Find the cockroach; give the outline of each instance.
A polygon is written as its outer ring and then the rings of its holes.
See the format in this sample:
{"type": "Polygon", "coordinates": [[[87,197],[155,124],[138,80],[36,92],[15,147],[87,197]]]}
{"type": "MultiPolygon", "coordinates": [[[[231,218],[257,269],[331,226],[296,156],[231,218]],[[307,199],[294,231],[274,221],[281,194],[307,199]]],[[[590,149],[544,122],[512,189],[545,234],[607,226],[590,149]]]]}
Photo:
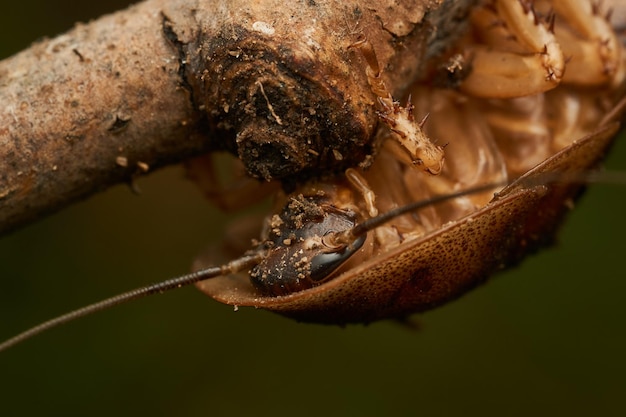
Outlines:
{"type": "MultiPolygon", "coordinates": [[[[551,174],[564,175],[588,170],[599,163],[616,133],[624,104],[623,93],[626,67],[623,46],[600,8],[581,2],[558,3],[551,10],[546,3],[494,2],[476,9],[472,16],[476,39],[461,41],[472,67],[456,92],[421,84],[411,91],[416,99],[404,108],[394,101],[382,82],[374,51],[363,38],[350,47],[362,49],[372,90],[379,96],[380,117],[390,128],[392,140],[385,141],[371,168],[358,172],[347,170],[345,177],[362,194],[361,205],[346,212],[377,213],[379,207],[402,205],[410,200],[444,194],[477,185],[514,181],[492,200],[490,194],[476,195],[414,219],[406,218],[376,232],[366,249],[360,249],[360,257],[335,275],[311,278],[319,266],[315,254],[291,242],[301,237],[305,246],[330,251],[335,246],[350,253],[358,241],[337,243],[334,237],[314,243],[302,236],[286,234],[280,227],[294,214],[284,214],[268,229],[277,230],[268,250],[280,252],[281,241],[287,242],[279,264],[268,262],[273,273],[254,268],[250,274],[254,285],[217,279],[200,283],[201,289],[226,304],[262,307],[305,321],[332,323],[368,322],[385,318],[400,318],[413,312],[427,310],[456,297],[477,285],[496,270],[518,262],[525,254],[550,241],[562,217],[580,190],[574,183],[549,191],[526,184],[551,174]],[[444,170],[444,149],[427,138],[464,137],[466,149],[451,143],[444,170]],[[571,44],[575,38],[581,48],[602,45],[587,65],[582,65],[571,44]],[[429,122],[414,123],[413,112],[429,110],[429,122]],[[567,58],[574,62],[575,71],[588,71],[585,76],[565,72],[567,58]],[[424,167],[431,177],[418,176],[413,166],[424,167]],[[281,278],[282,271],[293,271],[293,278],[281,278]],[[481,79],[485,72],[492,77],[493,85],[481,79]],[[310,272],[298,280],[302,267],[310,272]],[[286,259],[296,262],[291,270],[286,259]],[[582,13],[591,23],[579,20],[582,13]]],[[[304,211],[297,215],[307,217],[306,205],[318,200],[314,195],[330,195],[335,208],[344,206],[341,196],[351,187],[328,190],[316,184],[294,204],[304,211]]],[[[349,225],[357,222],[352,218],[343,219],[349,225]]]]}

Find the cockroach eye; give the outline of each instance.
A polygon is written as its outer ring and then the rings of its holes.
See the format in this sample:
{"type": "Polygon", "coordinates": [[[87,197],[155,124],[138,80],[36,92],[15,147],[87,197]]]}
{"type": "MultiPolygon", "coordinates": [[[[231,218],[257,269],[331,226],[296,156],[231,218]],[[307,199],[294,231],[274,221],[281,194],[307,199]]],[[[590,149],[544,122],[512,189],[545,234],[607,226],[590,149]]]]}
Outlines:
{"type": "Polygon", "coordinates": [[[310,288],[326,281],[332,277],[332,273],[356,252],[364,243],[365,235],[339,241],[332,236],[352,229],[356,224],[356,215],[353,211],[341,209],[321,201],[316,197],[304,197],[300,196],[285,207],[279,216],[270,222],[270,238],[263,244],[270,249],[266,257],[250,271],[251,283],[264,295],[276,296],[288,294],[310,288]]]}

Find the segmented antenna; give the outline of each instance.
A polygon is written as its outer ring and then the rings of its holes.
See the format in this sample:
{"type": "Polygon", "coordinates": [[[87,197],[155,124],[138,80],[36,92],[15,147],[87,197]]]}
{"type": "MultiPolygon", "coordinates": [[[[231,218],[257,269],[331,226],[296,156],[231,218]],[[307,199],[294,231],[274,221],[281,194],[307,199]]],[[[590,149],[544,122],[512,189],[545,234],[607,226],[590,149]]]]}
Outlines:
{"type": "Polygon", "coordinates": [[[245,255],[221,266],[212,267],[135,289],[100,301],[75,310],[39,324],[1,343],[0,344],[0,352],[4,351],[41,333],[53,328],[80,318],[118,305],[154,294],[159,294],[174,289],[190,285],[200,281],[225,275],[236,273],[259,263],[264,255],[263,251],[249,255],[245,255]]]}
{"type": "Polygon", "coordinates": [[[546,172],[529,177],[521,178],[513,182],[499,181],[473,187],[449,194],[435,196],[425,200],[418,201],[392,209],[381,215],[363,221],[352,228],[335,234],[329,238],[331,243],[339,245],[354,241],[354,239],[402,215],[420,210],[428,206],[439,204],[458,198],[508,186],[520,186],[526,188],[550,184],[593,183],[613,184],[622,185],[626,184],[626,172],[590,172],[576,173],[554,172],[550,173],[546,172]]]}

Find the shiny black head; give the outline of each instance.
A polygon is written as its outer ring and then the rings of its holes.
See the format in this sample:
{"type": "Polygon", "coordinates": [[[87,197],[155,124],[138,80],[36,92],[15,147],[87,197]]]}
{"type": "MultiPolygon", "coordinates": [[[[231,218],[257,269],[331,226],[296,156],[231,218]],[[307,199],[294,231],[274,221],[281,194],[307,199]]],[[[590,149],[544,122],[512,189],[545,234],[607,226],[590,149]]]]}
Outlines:
{"type": "Polygon", "coordinates": [[[270,223],[269,238],[264,243],[269,249],[267,257],[249,272],[253,285],[265,295],[280,296],[307,289],[321,284],[328,280],[336,270],[362,246],[365,240],[365,234],[347,243],[339,243],[333,237],[339,233],[352,229],[356,224],[356,214],[352,211],[340,209],[323,201],[321,197],[307,197],[299,196],[290,201],[279,215],[273,217],[270,223]]]}

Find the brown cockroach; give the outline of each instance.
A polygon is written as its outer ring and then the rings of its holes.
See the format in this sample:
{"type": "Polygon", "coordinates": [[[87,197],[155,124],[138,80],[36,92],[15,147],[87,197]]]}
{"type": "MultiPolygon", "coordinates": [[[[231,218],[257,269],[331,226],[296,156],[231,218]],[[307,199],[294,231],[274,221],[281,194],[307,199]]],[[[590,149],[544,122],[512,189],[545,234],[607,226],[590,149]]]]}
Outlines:
{"type": "MultiPolygon", "coordinates": [[[[251,270],[252,285],[241,280],[234,285],[232,277],[203,281],[198,287],[218,300],[232,305],[262,307],[304,321],[331,323],[369,322],[385,318],[400,318],[417,311],[427,310],[459,296],[479,283],[496,270],[516,263],[527,253],[551,241],[561,219],[580,190],[576,182],[547,191],[546,176],[583,172],[599,164],[617,131],[624,103],[626,56],[616,33],[599,6],[583,2],[561,2],[557,4],[501,1],[477,7],[472,15],[473,38],[459,42],[468,58],[464,65],[473,66],[460,82],[460,93],[420,84],[411,91],[416,100],[405,107],[394,101],[381,79],[375,53],[365,38],[357,41],[350,48],[361,49],[367,65],[368,79],[379,99],[381,120],[390,127],[391,140],[385,140],[371,168],[362,171],[349,170],[328,189],[328,184],[315,182],[307,191],[298,190],[283,204],[297,206],[297,215],[284,208],[278,219],[270,218],[264,237],[269,253],[280,253],[280,263],[272,257],[251,270]],[[293,232],[292,216],[310,218],[335,217],[331,212],[307,216],[307,205],[325,204],[348,213],[359,213],[361,219],[414,201],[482,185],[513,181],[492,199],[489,192],[463,199],[412,219],[406,217],[376,230],[367,245],[358,240],[337,243],[329,229],[323,229],[332,236],[315,243],[293,232]],[[335,247],[354,256],[337,271],[325,272],[318,278],[315,250],[333,253],[335,247]],[[584,66],[575,52],[576,47],[597,52],[584,66]],[[444,148],[427,137],[451,140],[444,170],[444,148]],[[412,120],[415,110],[431,115],[429,122],[412,120]],[[342,201],[351,189],[362,196],[342,201]],[[565,72],[567,60],[571,61],[576,75],[565,72]],[[419,175],[416,165],[433,176],[419,175]],[[464,137],[465,148],[453,138],[464,137]],[[292,240],[301,238],[304,249],[292,240]],[[488,73],[492,83],[481,78],[488,73]],[[295,262],[289,269],[287,259],[295,262]]],[[[357,216],[343,219],[352,229],[357,216]]]]}

